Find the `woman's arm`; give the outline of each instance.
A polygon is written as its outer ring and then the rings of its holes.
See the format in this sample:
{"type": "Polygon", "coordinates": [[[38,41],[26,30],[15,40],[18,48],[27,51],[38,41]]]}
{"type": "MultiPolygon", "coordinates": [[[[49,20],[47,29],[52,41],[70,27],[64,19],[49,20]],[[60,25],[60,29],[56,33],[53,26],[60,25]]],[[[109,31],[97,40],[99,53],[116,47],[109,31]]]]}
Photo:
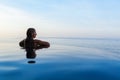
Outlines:
{"type": "Polygon", "coordinates": [[[35,40],[36,45],[37,45],[41,47],[46,48],[50,47],[50,44],[48,42],[39,40],[35,40]]]}

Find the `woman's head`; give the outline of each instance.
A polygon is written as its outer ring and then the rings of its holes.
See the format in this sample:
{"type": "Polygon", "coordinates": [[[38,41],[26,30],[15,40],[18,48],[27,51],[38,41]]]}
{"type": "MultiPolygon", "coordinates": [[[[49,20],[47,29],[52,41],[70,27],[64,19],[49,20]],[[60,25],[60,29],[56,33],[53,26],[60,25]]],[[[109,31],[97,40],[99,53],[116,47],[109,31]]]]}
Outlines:
{"type": "Polygon", "coordinates": [[[36,35],[36,30],[33,28],[28,28],[26,35],[27,35],[27,38],[35,38],[37,34],[36,35]]]}
{"type": "Polygon", "coordinates": [[[33,38],[37,37],[36,36],[36,32],[34,28],[28,28],[27,32],[26,33],[27,37],[25,41],[25,48],[29,49],[33,49],[34,47],[34,42],[33,38]]]}

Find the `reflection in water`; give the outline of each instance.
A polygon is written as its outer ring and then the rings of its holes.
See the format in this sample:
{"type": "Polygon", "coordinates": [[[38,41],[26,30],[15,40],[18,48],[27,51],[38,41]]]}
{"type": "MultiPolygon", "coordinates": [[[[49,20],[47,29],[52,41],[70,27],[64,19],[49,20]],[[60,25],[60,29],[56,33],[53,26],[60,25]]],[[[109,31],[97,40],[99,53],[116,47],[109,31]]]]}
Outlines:
{"type": "Polygon", "coordinates": [[[27,62],[31,64],[33,63],[35,63],[37,62],[33,60],[31,60],[29,61],[27,62]]]}
{"type": "Polygon", "coordinates": [[[26,58],[30,59],[34,59],[36,56],[35,49],[26,49],[26,58]]]}
{"type": "Polygon", "coordinates": [[[35,63],[34,58],[35,60],[36,56],[35,49],[26,49],[26,58],[29,59],[33,59],[29,61],[27,62],[29,63],[35,63]]]}
{"type": "Polygon", "coordinates": [[[35,63],[37,62],[33,59],[35,59],[37,55],[36,54],[36,50],[39,50],[44,48],[48,48],[50,46],[41,46],[39,47],[35,48],[37,49],[32,48],[28,48],[24,49],[26,50],[26,58],[31,60],[28,61],[28,63],[35,63]]]}

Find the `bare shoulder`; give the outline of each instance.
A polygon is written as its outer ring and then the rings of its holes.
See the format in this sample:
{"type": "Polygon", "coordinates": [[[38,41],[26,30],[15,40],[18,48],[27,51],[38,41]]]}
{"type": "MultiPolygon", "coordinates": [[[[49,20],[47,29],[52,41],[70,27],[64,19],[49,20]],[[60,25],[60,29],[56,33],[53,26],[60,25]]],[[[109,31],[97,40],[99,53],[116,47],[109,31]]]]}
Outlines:
{"type": "Polygon", "coordinates": [[[19,46],[24,47],[25,39],[19,42],[19,46]]]}

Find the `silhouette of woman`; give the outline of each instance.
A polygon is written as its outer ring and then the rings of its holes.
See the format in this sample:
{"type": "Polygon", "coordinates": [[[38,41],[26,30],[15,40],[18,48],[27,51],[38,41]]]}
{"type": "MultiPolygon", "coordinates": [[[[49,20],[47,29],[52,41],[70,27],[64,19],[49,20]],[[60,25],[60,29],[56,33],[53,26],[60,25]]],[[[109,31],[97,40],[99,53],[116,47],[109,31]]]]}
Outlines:
{"type": "MultiPolygon", "coordinates": [[[[34,39],[35,37],[36,39],[36,34],[37,36],[36,31],[34,28],[28,28],[27,32],[26,33],[26,37],[27,35],[26,39],[23,40],[19,42],[20,47],[24,48],[26,51],[26,58],[31,59],[37,58],[36,57],[36,55],[35,50],[44,48],[48,48],[50,45],[48,42],[40,40],[34,39]]],[[[35,63],[35,61],[34,60],[30,60],[30,61],[27,62],[29,63],[35,63]]]]}
{"type": "Polygon", "coordinates": [[[34,39],[35,37],[36,39],[36,34],[37,36],[36,31],[34,28],[28,28],[27,32],[26,33],[27,36],[26,39],[23,40],[19,42],[19,45],[24,48],[27,49],[35,49],[44,48],[48,48],[50,45],[48,42],[40,40],[34,39]]]}
{"type": "MultiPolygon", "coordinates": [[[[36,34],[37,36],[36,31],[34,28],[28,28],[27,32],[26,33],[27,36],[26,39],[23,40],[19,42],[19,45],[26,50],[26,58],[31,59],[37,58],[36,57],[36,55],[35,50],[44,48],[48,48],[50,45],[48,42],[40,40],[34,39],[35,37],[36,39],[36,34]]],[[[29,63],[35,63],[35,61],[34,60],[30,60],[30,61],[27,62],[29,63]]]]}

